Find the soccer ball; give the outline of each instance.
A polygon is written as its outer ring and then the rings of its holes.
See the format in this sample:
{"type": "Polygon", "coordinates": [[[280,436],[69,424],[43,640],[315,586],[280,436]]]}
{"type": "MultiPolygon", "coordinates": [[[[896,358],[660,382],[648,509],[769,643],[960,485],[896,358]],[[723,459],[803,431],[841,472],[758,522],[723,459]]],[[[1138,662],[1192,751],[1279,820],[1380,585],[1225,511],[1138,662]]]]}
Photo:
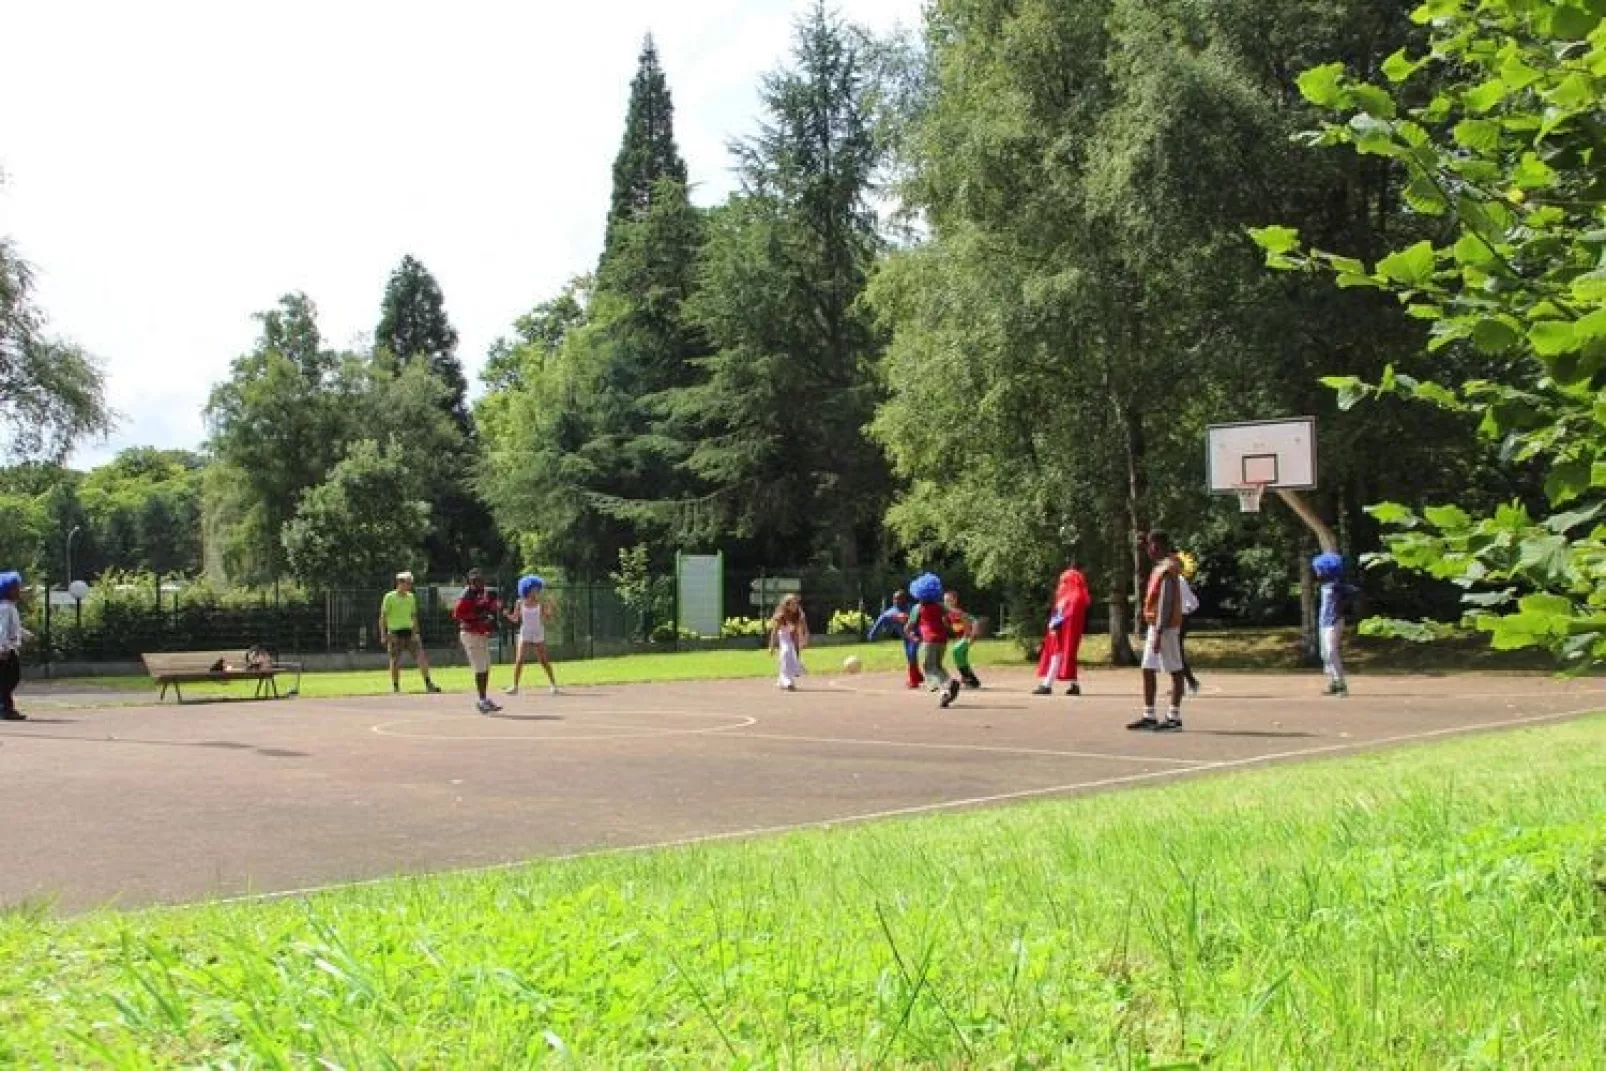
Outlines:
{"type": "Polygon", "coordinates": [[[850,675],[859,673],[862,668],[862,664],[859,658],[855,656],[848,656],[843,663],[843,671],[850,675]]]}

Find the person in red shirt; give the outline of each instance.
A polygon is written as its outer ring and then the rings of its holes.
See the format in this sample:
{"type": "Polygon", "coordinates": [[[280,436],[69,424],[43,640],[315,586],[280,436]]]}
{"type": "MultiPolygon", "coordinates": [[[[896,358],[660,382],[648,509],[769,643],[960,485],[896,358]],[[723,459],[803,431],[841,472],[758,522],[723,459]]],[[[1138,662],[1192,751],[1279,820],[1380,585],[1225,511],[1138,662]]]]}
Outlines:
{"type": "Polygon", "coordinates": [[[481,571],[475,568],[468,573],[468,585],[453,608],[453,617],[459,624],[461,642],[474,674],[478,698],[477,710],[482,714],[494,713],[502,709],[488,697],[490,661],[489,640],[497,627],[497,620],[501,608],[499,600],[487,589],[481,571]]]}
{"type": "Polygon", "coordinates": [[[910,593],[918,600],[919,608],[915,617],[921,642],[922,664],[928,688],[941,693],[940,706],[944,708],[951,706],[962,686],[957,678],[950,678],[944,666],[944,660],[950,632],[947,610],[942,601],[944,592],[940,577],[927,572],[915,580],[909,587],[910,593]]]}

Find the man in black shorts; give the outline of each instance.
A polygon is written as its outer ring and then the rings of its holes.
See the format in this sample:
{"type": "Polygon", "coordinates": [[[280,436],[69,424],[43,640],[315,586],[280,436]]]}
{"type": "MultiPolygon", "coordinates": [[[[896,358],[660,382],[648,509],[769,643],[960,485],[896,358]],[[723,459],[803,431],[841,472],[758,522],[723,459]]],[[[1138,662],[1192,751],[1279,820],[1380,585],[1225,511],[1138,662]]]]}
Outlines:
{"type": "Polygon", "coordinates": [[[411,653],[422,674],[427,692],[436,693],[442,691],[431,679],[428,657],[422,646],[416,597],[413,592],[414,578],[411,572],[401,572],[396,575],[396,588],[385,595],[380,609],[378,634],[387,648],[393,692],[399,692],[399,672],[402,653],[411,653]]]}

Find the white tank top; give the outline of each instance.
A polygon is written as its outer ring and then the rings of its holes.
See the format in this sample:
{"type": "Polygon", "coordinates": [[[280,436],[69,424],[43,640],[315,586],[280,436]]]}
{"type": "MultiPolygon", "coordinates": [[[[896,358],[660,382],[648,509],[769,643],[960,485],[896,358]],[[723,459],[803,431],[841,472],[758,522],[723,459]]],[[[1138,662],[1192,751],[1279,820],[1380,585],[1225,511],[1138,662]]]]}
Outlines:
{"type": "Polygon", "coordinates": [[[521,620],[520,640],[524,643],[545,643],[545,635],[544,604],[538,603],[534,606],[520,602],[521,620]]]}

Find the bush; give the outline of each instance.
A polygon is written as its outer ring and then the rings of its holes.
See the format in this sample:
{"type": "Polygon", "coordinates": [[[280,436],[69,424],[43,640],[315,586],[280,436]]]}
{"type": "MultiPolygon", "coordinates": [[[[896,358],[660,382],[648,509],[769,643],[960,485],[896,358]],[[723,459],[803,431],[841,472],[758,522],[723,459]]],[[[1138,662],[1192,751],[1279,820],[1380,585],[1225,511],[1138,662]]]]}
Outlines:
{"type": "Polygon", "coordinates": [[[720,634],[722,638],[753,637],[762,637],[766,635],[768,630],[768,621],[764,619],[739,616],[728,618],[722,623],[720,634]]]}
{"type": "Polygon", "coordinates": [[[836,635],[854,634],[861,635],[867,632],[872,622],[869,614],[861,610],[840,610],[833,613],[829,621],[827,630],[829,634],[836,635]]]}

